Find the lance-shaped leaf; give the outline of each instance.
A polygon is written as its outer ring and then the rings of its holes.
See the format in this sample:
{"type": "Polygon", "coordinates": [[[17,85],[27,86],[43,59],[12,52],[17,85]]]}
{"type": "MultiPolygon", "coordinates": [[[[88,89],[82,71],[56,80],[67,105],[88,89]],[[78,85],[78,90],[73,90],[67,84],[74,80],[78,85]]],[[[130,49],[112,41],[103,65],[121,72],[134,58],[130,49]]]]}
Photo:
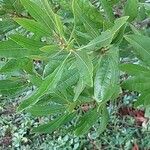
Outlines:
{"type": "Polygon", "coordinates": [[[74,93],[75,93],[74,98],[73,100],[76,101],[82,92],[84,90],[85,86],[84,82],[82,78],[80,78],[75,88],[74,93]]]}
{"type": "Polygon", "coordinates": [[[9,40],[7,41],[0,42],[0,55],[1,57],[12,58],[17,58],[30,57],[36,55],[40,56],[39,55],[43,53],[40,51],[33,50],[29,49],[27,49],[19,45],[15,42],[11,40],[9,40]]]}
{"type": "Polygon", "coordinates": [[[73,0],[72,3],[72,7],[74,15],[75,22],[76,26],[78,23],[84,25],[86,31],[94,38],[98,36],[99,34],[98,29],[96,25],[98,23],[99,26],[101,26],[103,21],[103,19],[102,15],[98,12],[97,11],[90,3],[88,0],[73,0]]]}
{"type": "Polygon", "coordinates": [[[47,30],[46,27],[42,24],[32,19],[22,18],[14,18],[14,19],[16,22],[27,30],[34,33],[35,34],[41,36],[50,36],[52,35],[48,32],[48,28],[47,30]]]}
{"type": "Polygon", "coordinates": [[[66,54],[62,54],[64,53],[54,56],[52,54],[52,57],[50,57],[50,60],[46,65],[44,69],[43,76],[45,77],[53,72],[62,62],[65,58],[66,56],[66,54]]]}
{"type": "Polygon", "coordinates": [[[75,68],[71,69],[64,69],[64,70],[61,80],[60,79],[58,86],[57,84],[57,89],[66,89],[70,87],[71,87],[76,84],[79,78],[79,73],[77,69],[75,68]]]}
{"type": "Polygon", "coordinates": [[[42,125],[38,126],[40,127],[33,128],[33,132],[42,133],[51,133],[56,130],[63,125],[69,122],[75,117],[76,113],[75,112],[70,114],[65,114],[60,116],[46,124],[42,125]]]}
{"type": "Polygon", "coordinates": [[[61,95],[61,97],[59,95],[59,100],[60,98],[64,97],[66,101],[70,100],[70,99],[72,100],[73,98],[69,96],[72,95],[73,95],[73,89],[77,82],[78,82],[79,76],[78,70],[75,68],[71,69],[67,68],[65,68],[63,72],[63,74],[60,81],[59,82],[55,90],[51,92],[54,92],[56,94],[61,95]]]}
{"type": "Polygon", "coordinates": [[[105,106],[103,107],[102,108],[102,112],[100,121],[100,125],[98,131],[99,134],[103,133],[107,126],[109,119],[109,114],[108,110],[106,106],[105,106]]]}
{"type": "Polygon", "coordinates": [[[33,61],[27,58],[23,58],[19,59],[20,58],[16,59],[10,59],[0,70],[0,72],[5,73],[11,72],[19,70],[24,70],[29,73],[32,74],[34,69],[33,68],[33,61]]]}
{"type": "Polygon", "coordinates": [[[63,113],[66,108],[64,105],[52,104],[48,104],[50,105],[35,105],[28,109],[26,110],[29,112],[33,115],[36,116],[45,116],[55,114],[63,112],[61,113],[63,113]]]}
{"type": "Polygon", "coordinates": [[[120,68],[121,70],[126,72],[131,75],[136,75],[134,76],[141,74],[145,76],[150,76],[150,69],[146,67],[140,65],[134,64],[123,64],[119,66],[121,67],[120,68]]]}
{"type": "Polygon", "coordinates": [[[30,74],[28,77],[29,80],[34,86],[39,87],[40,87],[43,81],[42,77],[38,74],[36,73],[32,73],[34,74],[30,74]]]}
{"type": "Polygon", "coordinates": [[[117,36],[120,30],[126,23],[129,17],[128,16],[124,16],[124,17],[119,18],[115,20],[114,25],[110,30],[111,30],[113,37],[114,38],[117,36]]]}
{"type": "Polygon", "coordinates": [[[9,80],[0,80],[0,94],[4,96],[13,96],[20,93],[24,90],[29,86],[29,83],[24,80],[18,79],[13,79],[15,80],[11,79],[7,79],[9,80]]]}
{"type": "Polygon", "coordinates": [[[107,19],[109,19],[109,21],[114,21],[115,18],[112,8],[107,0],[100,0],[102,6],[104,10],[106,15],[107,15],[107,19]]]}
{"type": "Polygon", "coordinates": [[[64,29],[63,24],[60,17],[56,14],[54,16],[55,22],[55,26],[56,30],[59,35],[59,36],[64,37],[64,29]]]}
{"type": "Polygon", "coordinates": [[[137,100],[134,104],[135,108],[136,107],[144,105],[146,107],[150,105],[150,89],[149,89],[145,91],[141,93],[141,94],[137,100]]]}
{"type": "Polygon", "coordinates": [[[140,106],[148,107],[146,106],[149,105],[150,105],[150,101],[149,100],[150,96],[149,92],[150,94],[150,70],[148,66],[147,67],[145,66],[134,64],[123,64],[122,66],[121,64],[121,69],[126,72],[130,74],[131,75],[133,76],[131,77],[130,77],[122,83],[122,87],[129,90],[134,91],[136,91],[140,93],[140,95],[138,99],[137,100],[134,105],[135,107],[140,106]]]}
{"type": "Polygon", "coordinates": [[[142,92],[143,91],[150,89],[150,82],[148,82],[150,78],[148,77],[150,76],[145,76],[141,74],[142,75],[140,75],[130,78],[124,82],[123,82],[122,86],[124,87],[122,88],[128,89],[132,91],[142,92]]]}
{"type": "Polygon", "coordinates": [[[137,17],[138,13],[138,0],[127,0],[124,11],[124,14],[127,16],[129,16],[129,21],[131,22],[132,21],[137,17]]]}
{"type": "Polygon", "coordinates": [[[100,116],[100,113],[95,109],[88,111],[85,115],[79,118],[79,121],[78,121],[76,126],[74,130],[76,135],[78,136],[88,133],[89,129],[94,125],[100,116]]]}
{"type": "Polygon", "coordinates": [[[119,57],[118,56],[118,48],[112,47],[109,51],[102,55],[99,61],[100,61],[97,70],[94,82],[94,96],[96,101],[99,102],[106,101],[110,99],[114,94],[116,92],[118,92],[118,86],[119,76],[118,61],[119,57]]]}
{"type": "Polygon", "coordinates": [[[112,33],[109,31],[104,31],[106,32],[101,32],[103,33],[99,36],[95,38],[86,45],[78,49],[79,50],[83,50],[84,48],[87,52],[87,50],[93,51],[94,50],[98,50],[102,48],[102,47],[106,47],[107,46],[112,42],[112,37],[113,39],[112,33]]]}
{"type": "MultiPolygon", "coordinates": [[[[42,24],[48,28],[49,30],[47,31],[48,33],[53,31],[54,27],[53,29],[53,23],[51,19],[51,16],[48,15],[46,10],[40,6],[30,0],[21,0],[22,5],[28,10],[30,14],[34,19],[42,24]]],[[[42,1],[44,2],[46,0],[42,1]]]]}
{"type": "Polygon", "coordinates": [[[52,8],[51,7],[49,2],[47,1],[49,0],[42,0],[41,3],[42,7],[49,17],[49,20],[51,20],[53,29],[58,33],[60,37],[64,37],[64,33],[63,22],[61,20],[60,16],[59,16],[53,12],[52,8]]]}
{"type": "Polygon", "coordinates": [[[42,47],[45,46],[45,44],[39,41],[38,41],[31,39],[25,37],[21,35],[13,35],[9,37],[12,39],[10,40],[12,40],[18,44],[19,45],[27,49],[32,49],[36,51],[36,50],[40,50],[38,49],[42,47]]]}
{"type": "Polygon", "coordinates": [[[54,72],[46,77],[39,88],[38,88],[36,92],[35,90],[35,93],[30,97],[22,102],[18,108],[18,111],[21,111],[37,103],[40,97],[47,93],[51,88],[51,90],[54,89],[57,85],[57,84],[59,81],[62,75],[66,60],[67,60],[70,55],[71,54],[68,54],[64,61],[62,63],[58,68],[56,68],[54,72]]]}
{"type": "Polygon", "coordinates": [[[146,36],[140,35],[128,35],[124,37],[126,38],[125,39],[134,47],[134,51],[138,58],[139,58],[145,63],[148,65],[150,65],[150,60],[149,62],[150,56],[150,47],[149,49],[150,45],[150,38],[146,36]]]}
{"type": "Polygon", "coordinates": [[[19,64],[17,60],[18,59],[10,59],[5,65],[0,68],[0,71],[1,73],[12,72],[18,69],[19,64]]]}
{"type": "Polygon", "coordinates": [[[4,34],[18,27],[17,23],[16,23],[11,19],[3,19],[3,21],[0,21],[0,34],[4,34]]]}
{"type": "Polygon", "coordinates": [[[113,27],[112,26],[109,30],[105,30],[107,31],[100,33],[102,34],[98,36],[91,41],[86,45],[82,47],[81,47],[77,50],[84,50],[82,49],[89,50],[97,50],[103,48],[101,47],[105,47],[109,46],[113,39],[116,38],[116,37],[118,34],[120,30],[125,24],[127,21],[129,17],[127,16],[123,17],[122,17],[116,20],[113,27]]]}
{"type": "Polygon", "coordinates": [[[130,23],[129,25],[134,34],[141,35],[142,34],[141,31],[138,30],[135,26],[130,23]]]}
{"type": "Polygon", "coordinates": [[[80,76],[80,78],[82,78],[84,83],[86,84],[84,85],[87,85],[91,87],[93,86],[93,65],[91,60],[87,53],[86,53],[82,51],[78,52],[74,52],[74,53],[76,57],[76,62],[77,68],[79,72],[80,76]]]}

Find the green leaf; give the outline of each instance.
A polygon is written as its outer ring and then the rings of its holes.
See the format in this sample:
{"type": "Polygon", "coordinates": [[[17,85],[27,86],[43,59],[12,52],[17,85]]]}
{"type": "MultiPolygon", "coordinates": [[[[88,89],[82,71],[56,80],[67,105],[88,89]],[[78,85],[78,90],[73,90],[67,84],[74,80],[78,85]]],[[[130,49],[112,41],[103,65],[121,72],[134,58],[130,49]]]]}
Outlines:
{"type": "Polygon", "coordinates": [[[33,73],[35,74],[30,74],[28,78],[29,80],[34,86],[39,87],[40,87],[43,81],[41,77],[42,76],[37,75],[39,74],[33,73]]]}
{"type": "Polygon", "coordinates": [[[27,49],[31,49],[35,50],[35,51],[40,49],[41,47],[45,46],[45,44],[39,41],[38,41],[31,39],[25,37],[21,35],[12,35],[10,36],[11,40],[12,40],[18,44],[19,45],[27,49]]]}
{"type": "Polygon", "coordinates": [[[72,2],[72,6],[74,17],[76,27],[78,24],[82,24],[85,28],[86,32],[87,32],[94,38],[98,36],[99,34],[98,29],[96,25],[97,23],[100,26],[102,26],[103,18],[101,14],[92,6],[88,0],[73,0],[72,2]]]}
{"type": "Polygon", "coordinates": [[[57,53],[60,49],[58,45],[47,45],[39,49],[41,50],[41,51],[52,54],[56,52],[57,53]]]}
{"type": "Polygon", "coordinates": [[[131,75],[135,75],[136,76],[140,74],[149,76],[150,74],[150,69],[147,68],[143,66],[135,64],[122,64],[120,67],[122,71],[124,71],[131,75]]]}
{"type": "Polygon", "coordinates": [[[52,104],[48,105],[35,105],[28,109],[27,110],[28,112],[35,116],[45,116],[54,114],[59,113],[63,112],[61,113],[63,113],[66,108],[64,107],[66,106],[55,104],[52,104]]]}
{"type": "Polygon", "coordinates": [[[10,59],[0,70],[0,72],[4,73],[13,72],[18,70],[22,70],[27,72],[31,74],[32,74],[34,69],[33,68],[33,61],[27,58],[23,58],[19,59],[20,58],[16,59],[10,59]]]}
{"type": "Polygon", "coordinates": [[[112,8],[108,2],[107,0],[100,0],[102,6],[104,10],[108,20],[111,22],[114,21],[115,18],[114,15],[112,8]]]}
{"type": "Polygon", "coordinates": [[[53,91],[51,92],[54,92],[56,94],[61,95],[61,97],[59,95],[59,98],[65,97],[64,98],[64,100],[68,102],[71,100],[72,103],[73,101],[72,102],[73,98],[74,97],[72,97],[74,93],[73,92],[74,86],[76,86],[77,81],[78,83],[79,78],[79,74],[77,69],[75,68],[72,69],[67,67],[67,68],[64,69],[63,74],[58,84],[57,85],[56,89],[53,91]]]}
{"type": "Polygon", "coordinates": [[[64,39],[64,33],[63,22],[62,22],[60,17],[56,14],[54,13],[52,9],[48,0],[42,0],[41,3],[43,9],[49,18],[49,22],[51,23],[52,29],[58,33],[60,37],[64,39]]]}
{"type": "Polygon", "coordinates": [[[70,113],[72,114],[67,114],[69,115],[65,114],[60,116],[46,124],[42,125],[38,126],[40,127],[33,128],[33,132],[42,133],[51,133],[59,128],[61,128],[59,127],[69,122],[74,118],[76,113],[70,113]]]}
{"type": "Polygon", "coordinates": [[[138,0],[127,0],[126,4],[125,5],[124,14],[125,16],[129,16],[129,21],[131,22],[132,21],[137,17],[138,13],[138,0]]]}
{"type": "Polygon", "coordinates": [[[59,67],[55,69],[55,71],[51,74],[46,77],[39,88],[37,89],[33,95],[30,95],[32,96],[22,102],[18,108],[18,111],[22,111],[27,108],[37,103],[40,97],[47,93],[51,88],[51,90],[55,88],[56,88],[57,84],[59,81],[62,75],[66,60],[67,60],[70,55],[69,53],[68,55],[59,67]]]}
{"type": "Polygon", "coordinates": [[[76,135],[79,136],[83,135],[84,134],[88,133],[89,129],[95,124],[98,119],[100,115],[98,111],[96,109],[92,109],[94,110],[91,110],[85,114],[83,115],[85,116],[80,117],[78,122],[77,123],[77,124],[74,130],[76,135]]]}
{"type": "Polygon", "coordinates": [[[39,55],[43,53],[42,52],[34,50],[30,50],[20,46],[21,45],[15,44],[17,43],[11,40],[6,41],[0,42],[0,55],[1,57],[12,58],[17,58],[30,57],[35,55],[39,55]]]}
{"type": "Polygon", "coordinates": [[[65,68],[62,76],[61,79],[58,84],[56,90],[69,89],[76,84],[79,78],[79,74],[77,69],[76,68],[70,69],[67,68],[66,70],[65,68]]]}
{"type": "Polygon", "coordinates": [[[74,99],[72,100],[76,101],[84,89],[85,87],[84,82],[82,78],[80,78],[78,82],[76,88],[75,86],[74,94],[75,92],[74,99]]]}
{"type": "Polygon", "coordinates": [[[117,87],[119,83],[119,72],[118,65],[119,59],[118,52],[118,48],[112,47],[109,51],[102,55],[99,61],[99,65],[97,69],[96,75],[94,81],[94,97],[97,102],[107,101],[108,100],[113,96],[114,92],[118,92],[117,87]]]}
{"type": "Polygon", "coordinates": [[[9,79],[7,80],[0,80],[0,94],[4,96],[4,95],[7,96],[12,96],[20,93],[24,90],[29,86],[29,83],[24,80],[20,79],[9,79]]]}
{"type": "Polygon", "coordinates": [[[150,106],[150,90],[149,89],[143,92],[142,93],[134,104],[135,107],[142,106],[144,105],[146,108],[149,104],[150,106]]]}
{"type": "Polygon", "coordinates": [[[62,95],[58,94],[50,93],[48,93],[44,95],[40,97],[40,98],[36,105],[45,105],[54,104],[63,105],[67,106],[68,105],[68,101],[65,100],[62,95]]]}
{"type": "Polygon", "coordinates": [[[14,18],[14,19],[16,22],[27,30],[34,33],[35,34],[41,36],[51,36],[51,35],[43,24],[40,23],[31,19],[21,18],[14,18]]]}
{"type": "Polygon", "coordinates": [[[99,134],[103,133],[105,130],[107,126],[109,119],[109,113],[106,106],[105,105],[102,109],[101,120],[100,121],[100,125],[98,131],[99,134]]]}
{"type": "Polygon", "coordinates": [[[114,25],[110,30],[111,30],[112,34],[114,37],[115,38],[118,34],[120,30],[126,23],[129,17],[128,16],[124,16],[124,17],[119,18],[115,20],[114,25]]]}
{"type": "Polygon", "coordinates": [[[55,53],[53,57],[53,54],[52,57],[49,58],[50,60],[46,65],[44,69],[43,76],[45,77],[53,72],[62,62],[65,58],[66,56],[66,54],[62,53],[60,54],[55,56],[55,53]]]}
{"type": "Polygon", "coordinates": [[[149,81],[149,77],[145,77],[144,75],[138,75],[140,76],[130,78],[124,82],[123,82],[122,86],[124,87],[122,88],[128,89],[132,91],[143,92],[141,91],[148,90],[150,87],[150,83],[147,81],[149,81]]]}
{"type": "Polygon", "coordinates": [[[102,34],[98,36],[92,40],[86,45],[82,47],[78,48],[78,50],[84,50],[82,49],[89,50],[98,50],[102,48],[102,47],[106,47],[109,46],[113,39],[116,38],[120,30],[125,24],[127,21],[128,17],[124,16],[126,17],[122,17],[116,20],[115,21],[114,26],[108,30],[105,30],[107,31],[100,33],[102,34]]]}
{"type": "Polygon", "coordinates": [[[0,70],[1,74],[2,73],[12,72],[18,69],[19,68],[21,67],[19,67],[20,65],[19,66],[20,61],[19,63],[17,59],[10,59],[0,70]]]}
{"type": "Polygon", "coordinates": [[[134,34],[141,35],[141,33],[135,26],[130,23],[130,25],[129,23],[130,27],[134,34]]]}
{"type": "Polygon", "coordinates": [[[3,21],[0,21],[0,34],[4,34],[16,28],[17,28],[18,25],[11,19],[8,19],[4,20],[3,18],[3,21]]]}
{"type": "Polygon", "coordinates": [[[27,9],[32,17],[37,21],[42,24],[48,29],[50,29],[46,31],[51,34],[54,29],[54,26],[52,16],[49,12],[51,11],[51,9],[49,10],[48,11],[47,7],[49,8],[47,0],[45,0],[41,1],[40,5],[38,5],[30,0],[21,0],[22,5],[27,9]],[[41,6],[42,4],[42,8],[41,6]]]}
{"type": "Polygon", "coordinates": [[[82,78],[85,84],[91,87],[93,86],[93,66],[92,62],[87,53],[81,51],[79,52],[74,52],[74,53],[76,57],[76,62],[77,68],[79,72],[80,76],[80,78],[82,78]]]}
{"type": "Polygon", "coordinates": [[[108,46],[112,41],[112,37],[113,39],[112,33],[109,31],[104,31],[106,32],[101,32],[103,33],[99,36],[95,38],[86,45],[78,49],[79,50],[83,50],[84,48],[87,52],[87,50],[93,51],[95,50],[99,50],[103,47],[105,47],[108,46]]]}
{"type": "Polygon", "coordinates": [[[55,27],[58,34],[62,37],[64,37],[64,29],[63,24],[60,18],[57,14],[54,15],[55,23],[55,27]]]}
{"type": "Polygon", "coordinates": [[[150,56],[150,48],[149,50],[150,44],[150,38],[142,35],[126,35],[125,38],[134,48],[134,51],[138,58],[142,60],[142,61],[148,65],[150,65],[150,60],[149,62],[150,56]]]}

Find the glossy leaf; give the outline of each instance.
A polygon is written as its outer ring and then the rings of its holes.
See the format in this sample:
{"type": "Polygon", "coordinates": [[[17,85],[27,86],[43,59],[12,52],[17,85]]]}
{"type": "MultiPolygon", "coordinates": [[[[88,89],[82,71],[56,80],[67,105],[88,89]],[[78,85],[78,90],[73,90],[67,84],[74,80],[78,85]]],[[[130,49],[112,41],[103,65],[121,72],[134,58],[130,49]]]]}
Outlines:
{"type": "Polygon", "coordinates": [[[146,107],[150,105],[150,90],[149,89],[145,91],[141,93],[141,94],[137,100],[134,104],[135,108],[136,107],[144,105],[146,107]]]}
{"type": "Polygon", "coordinates": [[[124,14],[127,16],[129,16],[129,21],[131,22],[132,21],[137,17],[138,13],[138,0],[127,0],[127,1],[125,5],[124,14]]]}
{"type": "Polygon", "coordinates": [[[33,132],[42,133],[51,133],[56,130],[61,126],[69,122],[75,117],[75,113],[70,113],[72,114],[67,114],[69,115],[65,114],[60,116],[46,124],[42,125],[38,126],[40,127],[33,128],[33,132]]]}
{"type": "Polygon", "coordinates": [[[150,74],[150,69],[147,68],[143,66],[135,64],[122,64],[120,67],[122,71],[124,71],[131,75],[139,75],[140,74],[149,76],[150,74]]]}
{"type": "Polygon", "coordinates": [[[1,57],[12,58],[17,58],[30,57],[35,55],[39,55],[43,53],[42,52],[34,50],[30,50],[23,47],[19,45],[15,42],[11,40],[6,41],[0,42],[0,55],[1,57]]]}
{"type": "Polygon", "coordinates": [[[128,35],[124,37],[126,38],[125,39],[134,47],[134,51],[135,53],[138,57],[139,58],[145,63],[149,65],[150,65],[150,60],[149,62],[150,56],[150,48],[149,50],[150,44],[150,38],[142,35],[128,35]]]}
{"type": "Polygon", "coordinates": [[[92,87],[93,85],[93,66],[92,62],[89,57],[88,54],[85,53],[81,51],[82,52],[74,52],[76,57],[76,62],[77,68],[79,72],[80,76],[80,78],[82,78],[84,83],[87,85],[92,87]]]}
{"type": "Polygon", "coordinates": [[[132,91],[142,92],[142,91],[150,89],[150,82],[148,82],[150,78],[148,77],[143,77],[145,76],[141,74],[141,75],[134,77],[130,78],[124,82],[123,82],[122,86],[124,87],[122,88],[128,89],[132,91]]]}
{"type": "Polygon", "coordinates": [[[54,89],[57,85],[57,84],[59,81],[62,75],[65,63],[68,58],[70,54],[69,54],[58,68],[56,68],[54,72],[46,77],[39,88],[38,88],[32,96],[22,102],[18,108],[18,111],[21,111],[37,103],[40,97],[47,93],[49,91],[47,90],[54,89]]]}
{"type": "Polygon", "coordinates": [[[72,3],[72,7],[75,19],[75,24],[77,25],[78,21],[80,24],[83,23],[83,25],[88,33],[90,33],[90,34],[93,38],[97,36],[98,36],[98,31],[96,25],[96,23],[93,23],[99,21],[99,25],[101,25],[100,21],[101,23],[103,20],[103,18],[99,12],[97,12],[97,10],[93,7],[92,6],[88,0],[77,0],[79,1],[73,0],[72,3]],[[91,18],[88,17],[93,17],[91,18]]]}
{"type": "Polygon", "coordinates": [[[109,31],[105,31],[107,32],[101,32],[103,33],[99,36],[95,38],[87,44],[87,45],[80,48],[77,50],[82,50],[83,49],[92,51],[96,50],[100,50],[102,47],[106,47],[107,46],[112,42],[112,37],[113,39],[112,33],[109,31]]]}
{"type": "Polygon", "coordinates": [[[27,111],[31,113],[32,115],[37,116],[46,116],[62,112],[63,113],[66,108],[65,107],[65,106],[53,104],[49,104],[51,105],[35,105],[28,109],[27,111]]]}
{"type": "Polygon", "coordinates": [[[91,127],[95,124],[99,117],[100,116],[96,109],[92,110],[91,110],[85,114],[85,115],[81,117],[77,123],[76,127],[75,128],[75,134],[78,136],[82,135],[87,133],[91,127]]]}
{"type": "Polygon", "coordinates": [[[119,82],[119,77],[118,60],[118,49],[114,47],[112,47],[106,54],[102,55],[99,61],[99,65],[97,69],[96,75],[94,81],[94,96],[96,101],[99,102],[106,101],[110,99],[116,90],[116,86],[118,86],[119,82]]]}
{"type": "Polygon", "coordinates": [[[32,49],[36,51],[36,50],[40,50],[38,49],[42,47],[45,46],[45,44],[39,41],[38,41],[31,39],[25,37],[21,35],[12,35],[10,38],[19,45],[27,49],[32,49]]]}
{"type": "Polygon", "coordinates": [[[33,68],[33,64],[32,60],[31,60],[27,58],[22,58],[20,59],[10,59],[0,70],[1,73],[5,73],[12,72],[19,70],[22,70],[27,72],[31,74],[32,74],[34,69],[33,68]]]}
{"type": "Polygon", "coordinates": [[[126,24],[129,17],[128,16],[124,16],[124,17],[119,18],[115,20],[114,25],[111,29],[111,31],[114,37],[115,38],[119,32],[120,29],[126,24]]]}
{"type": "Polygon", "coordinates": [[[47,31],[49,30],[45,28],[45,26],[38,22],[33,20],[34,19],[20,18],[14,18],[14,19],[16,22],[27,30],[34,33],[35,34],[41,36],[51,36],[51,34],[47,31]]]}
{"type": "Polygon", "coordinates": [[[107,126],[109,119],[109,113],[105,105],[102,109],[102,112],[100,122],[100,126],[98,130],[99,135],[100,134],[104,132],[107,126]]]}
{"type": "Polygon", "coordinates": [[[114,21],[115,18],[113,12],[112,8],[107,0],[100,0],[101,3],[106,15],[107,15],[107,17],[110,21],[114,21]]]}
{"type": "Polygon", "coordinates": [[[76,88],[75,86],[74,94],[75,92],[74,99],[72,100],[76,101],[84,89],[85,87],[84,82],[82,78],[80,78],[78,82],[76,88]]]}
{"type": "MultiPolygon", "coordinates": [[[[52,33],[53,29],[54,31],[52,19],[50,15],[49,17],[49,14],[45,8],[41,8],[41,6],[38,5],[30,0],[21,0],[22,5],[26,8],[34,19],[42,24],[47,28],[50,29],[46,31],[49,33],[52,33]]],[[[43,5],[42,6],[44,5],[44,7],[47,0],[43,0],[42,3],[43,5]]]]}
{"type": "Polygon", "coordinates": [[[15,95],[20,93],[24,90],[29,86],[29,83],[23,80],[19,79],[18,80],[16,79],[13,80],[9,79],[7,80],[0,80],[0,94],[3,96],[10,96],[15,95]]]}

